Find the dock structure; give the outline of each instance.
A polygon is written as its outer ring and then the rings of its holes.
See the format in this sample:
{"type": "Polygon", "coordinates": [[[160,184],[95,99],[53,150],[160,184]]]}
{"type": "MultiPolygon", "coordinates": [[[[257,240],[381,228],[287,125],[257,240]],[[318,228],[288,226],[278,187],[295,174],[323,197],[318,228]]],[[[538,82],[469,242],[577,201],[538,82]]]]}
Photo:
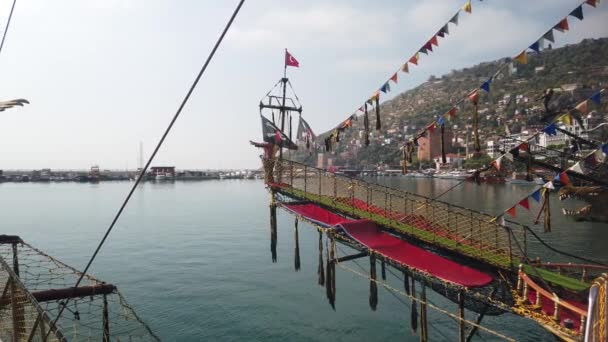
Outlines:
{"type": "Polygon", "coordinates": [[[3,290],[0,300],[0,341],[103,341],[147,341],[160,340],[137,315],[114,285],[103,282],[87,274],[78,287],[73,287],[77,278],[81,276],[80,272],[30,245],[17,236],[0,235],[0,284],[3,290]],[[65,309],[63,315],[58,318],[58,313],[63,305],[65,309]]]}
{"type": "MultiPolygon", "coordinates": [[[[403,272],[409,296],[421,305],[420,311],[426,313],[429,304],[409,291],[418,281],[423,290],[430,287],[456,303],[458,310],[456,314],[447,313],[457,320],[462,341],[467,340],[480,328],[480,323],[484,315],[497,315],[508,312],[533,320],[552,333],[565,341],[579,341],[585,335],[589,313],[588,298],[592,280],[608,270],[605,266],[568,264],[558,269],[559,264],[540,263],[535,256],[543,254],[537,242],[538,237],[531,228],[514,221],[498,222],[494,217],[480,212],[433,199],[283,159],[277,159],[272,162],[265,161],[265,180],[272,197],[272,206],[284,208],[301,220],[307,221],[328,237],[328,248],[332,253],[325,268],[332,269],[347,261],[369,256],[373,263],[367,276],[374,284],[382,282],[376,277],[375,260],[381,261],[383,276],[388,265],[403,272]],[[334,245],[337,241],[359,251],[355,254],[338,256],[334,245]],[[479,314],[476,323],[464,319],[464,307],[479,314]]],[[[335,275],[333,270],[324,280],[326,287],[329,280],[332,288],[328,293],[331,305],[335,306],[335,275]]],[[[375,309],[377,302],[377,286],[370,286],[370,306],[375,309]]],[[[271,217],[273,224],[273,259],[276,260],[276,217],[271,217]]],[[[605,311],[597,310],[592,322],[605,322],[605,311]]],[[[421,318],[421,337],[427,336],[425,314],[421,318]]],[[[605,281],[596,288],[605,289],[605,281]]],[[[320,271],[322,257],[320,248],[320,271]]]]}

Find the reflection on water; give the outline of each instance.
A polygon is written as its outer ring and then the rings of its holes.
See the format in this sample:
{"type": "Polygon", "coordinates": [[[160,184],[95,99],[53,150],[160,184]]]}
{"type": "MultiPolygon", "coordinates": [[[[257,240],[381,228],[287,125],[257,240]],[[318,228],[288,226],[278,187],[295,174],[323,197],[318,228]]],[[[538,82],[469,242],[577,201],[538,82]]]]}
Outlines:
{"type": "MultiPolygon", "coordinates": [[[[410,302],[380,288],[378,310],[372,313],[368,308],[369,281],[337,267],[336,312],[327,303],[324,290],[317,285],[317,233],[308,225],[300,223],[300,251],[302,267],[300,272],[293,272],[293,216],[280,211],[278,217],[278,263],[271,264],[269,246],[268,194],[261,181],[227,180],[185,183],[145,183],[135,194],[91,270],[99,278],[116,284],[139,313],[165,341],[219,340],[224,341],[395,341],[418,341],[419,337],[410,331],[410,302]]],[[[3,234],[19,234],[27,241],[78,268],[83,268],[131,184],[118,183],[66,184],[0,183],[0,216],[3,234]]],[[[596,223],[571,224],[557,212],[559,204],[552,202],[554,233],[541,235],[553,244],[578,254],[608,259],[605,244],[608,226],[596,223]]],[[[499,213],[535,188],[522,186],[463,184],[441,198],[447,202],[480,209],[489,213],[499,213]]],[[[551,341],[551,336],[533,323],[511,315],[484,318],[484,325],[520,340],[551,341]]],[[[436,196],[457,183],[447,180],[388,177],[377,181],[426,196],[436,196]]],[[[430,341],[457,341],[457,324],[453,319],[429,310],[430,341]]],[[[456,312],[456,304],[435,293],[429,293],[429,301],[451,312],[456,312]]],[[[403,288],[402,283],[389,271],[387,281],[396,288],[403,288]]],[[[370,267],[365,259],[348,264],[355,269],[370,267]]],[[[473,340],[498,340],[485,332],[473,340]]],[[[531,216],[520,210],[522,222],[531,223],[531,216]]],[[[475,320],[475,313],[467,312],[467,319],[475,320]]]]}

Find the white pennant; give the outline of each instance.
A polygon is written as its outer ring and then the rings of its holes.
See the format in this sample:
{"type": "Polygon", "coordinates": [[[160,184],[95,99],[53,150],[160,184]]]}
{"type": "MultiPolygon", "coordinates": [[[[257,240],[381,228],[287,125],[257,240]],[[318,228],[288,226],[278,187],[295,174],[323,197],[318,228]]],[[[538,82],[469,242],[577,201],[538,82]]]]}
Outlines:
{"type": "Polygon", "coordinates": [[[514,158],[512,154],[508,152],[502,156],[506,158],[510,161],[511,161],[515,160],[512,158],[514,158]]]}
{"type": "Polygon", "coordinates": [[[569,169],[576,172],[580,174],[584,174],[583,168],[581,167],[580,162],[578,162],[571,167],[569,169]]]}
{"type": "Polygon", "coordinates": [[[547,183],[543,185],[543,188],[548,188],[546,189],[554,190],[555,188],[552,181],[551,181],[547,182],[547,183]]]}

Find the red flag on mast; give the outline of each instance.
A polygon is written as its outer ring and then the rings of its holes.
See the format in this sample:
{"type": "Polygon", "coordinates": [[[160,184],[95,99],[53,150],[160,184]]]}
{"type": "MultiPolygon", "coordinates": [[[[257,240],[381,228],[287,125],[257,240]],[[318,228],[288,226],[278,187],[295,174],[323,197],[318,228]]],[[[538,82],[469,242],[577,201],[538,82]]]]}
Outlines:
{"type": "Polygon", "coordinates": [[[299,63],[286,49],[285,52],[285,66],[288,66],[299,67],[299,63]]]}

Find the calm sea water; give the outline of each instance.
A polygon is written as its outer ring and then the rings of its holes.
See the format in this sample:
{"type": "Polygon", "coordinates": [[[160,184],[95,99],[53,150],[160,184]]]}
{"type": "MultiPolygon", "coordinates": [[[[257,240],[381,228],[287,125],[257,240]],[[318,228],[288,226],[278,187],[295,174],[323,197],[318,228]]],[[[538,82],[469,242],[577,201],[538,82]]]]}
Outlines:
{"type": "MultiPolygon", "coordinates": [[[[343,269],[337,268],[337,303],[335,312],[327,303],[324,289],[317,286],[317,232],[305,224],[300,223],[301,272],[293,272],[293,217],[279,210],[278,263],[271,263],[269,247],[269,196],[261,181],[233,180],[183,183],[146,184],[139,188],[90,271],[99,278],[117,285],[132,305],[157,334],[167,341],[345,341],[394,340],[417,341],[419,337],[410,331],[410,302],[381,288],[377,312],[370,311],[368,305],[368,281],[343,269]]],[[[97,184],[0,183],[0,219],[3,234],[15,234],[72,266],[83,268],[131,184],[124,182],[97,184]]],[[[553,233],[542,235],[552,244],[578,254],[608,260],[608,224],[572,224],[556,214],[553,218],[553,233]]],[[[533,187],[504,185],[480,186],[465,184],[441,198],[452,203],[478,208],[496,214],[532,191],[533,187]]],[[[551,336],[531,322],[508,314],[498,317],[487,317],[484,325],[520,340],[553,340],[551,336]]],[[[447,180],[409,179],[394,177],[378,181],[424,195],[435,196],[456,183],[447,180]]],[[[431,340],[457,340],[457,323],[450,318],[429,310],[431,340]]],[[[453,313],[457,309],[455,304],[432,292],[429,300],[453,313]]],[[[476,340],[500,340],[483,332],[476,340]]],[[[400,282],[389,273],[389,282],[400,288],[400,282]]],[[[522,214],[523,222],[530,222],[530,218],[522,214]]],[[[474,319],[474,314],[467,312],[467,318],[474,319]]],[[[364,268],[369,263],[359,261],[364,268]]]]}

